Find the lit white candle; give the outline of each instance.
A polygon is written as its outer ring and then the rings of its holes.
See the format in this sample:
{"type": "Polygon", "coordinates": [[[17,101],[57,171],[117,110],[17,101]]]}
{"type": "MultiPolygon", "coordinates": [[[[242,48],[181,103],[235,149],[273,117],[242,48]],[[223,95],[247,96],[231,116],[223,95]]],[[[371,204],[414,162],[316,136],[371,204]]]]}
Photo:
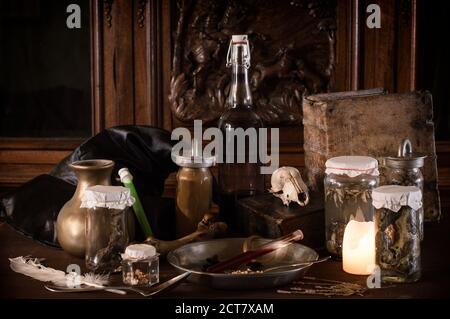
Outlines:
{"type": "Polygon", "coordinates": [[[345,229],[343,241],[343,270],[348,273],[358,275],[369,275],[371,272],[371,268],[375,263],[375,229],[374,222],[359,222],[355,220],[351,220],[347,225],[345,229]]]}

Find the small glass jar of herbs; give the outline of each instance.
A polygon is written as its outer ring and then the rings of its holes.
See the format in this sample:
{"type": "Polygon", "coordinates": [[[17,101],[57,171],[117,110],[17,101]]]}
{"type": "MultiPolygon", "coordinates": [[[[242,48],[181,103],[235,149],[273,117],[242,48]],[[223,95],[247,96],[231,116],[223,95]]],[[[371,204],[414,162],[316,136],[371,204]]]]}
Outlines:
{"type": "Polygon", "coordinates": [[[381,280],[384,282],[393,282],[397,283],[418,281],[421,275],[420,238],[419,212],[422,206],[422,193],[419,188],[412,186],[387,185],[376,188],[372,191],[373,204],[375,208],[375,228],[376,264],[380,267],[381,273],[381,280]]]}
{"type": "Polygon", "coordinates": [[[130,208],[133,204],[135,200],[130,194],[130,189],[119,186],[109,186],[95,185],[97,186],[88,187],[83,195],[81,207],[86,209],[86,247],[85,256],[86,268],[95,272],[113,272],[119,268],[121,263],[121,254],[129,243],[131,234],[129,230],[134,231],[134,220],[129,218],[131,213],[130,208]]]}
{"type": "Polygon", "coordinates": [[[134,244],[129,246],[128,246],[123,254],[121,254],[122,258],[122,279],[125,284],[135,286],[151,286],[159,282],[159,256],[154,246],[143,244],[134,244]]]}
{"type": "Polygon", "coordinates": [[[342,257],[342,247],[345,228],[350,220],[355,220],[361,222],[366,222],[373,221],[373,207],[371,203],[371,190],[378,186],[379,180],[378,162],[375,158],[364,156],[342,156],[329,159],[326,163],[326,174],[324,182],[325,198],[326,246],[329,253],[338,259],[342,257]]]}
{"type": "MultiPolygon", "coordinates": [[[[386,175],[386,184],[391,185],[414,186],[418,187],[423,193],[424,183],[424,178],[422,174],[421,169],[424,165],[425,154],[413,153],[411,143],[408,139],[404,139],[399,145],[398,156],[385,157],[386,175]]],[[[422,207],[419,212],[419,227],[421,240],[423,240],[424,233],[423,229],[424,219],[424,212],[422,207]]]]}

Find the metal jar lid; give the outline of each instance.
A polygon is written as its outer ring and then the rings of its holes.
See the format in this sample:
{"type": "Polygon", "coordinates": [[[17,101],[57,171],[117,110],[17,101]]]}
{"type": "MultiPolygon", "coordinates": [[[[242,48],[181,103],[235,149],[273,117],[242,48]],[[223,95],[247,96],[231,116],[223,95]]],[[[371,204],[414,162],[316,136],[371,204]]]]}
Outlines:
{"type": "Polygon", "coordinates": [[[215,158],[213,157],[203,158],[205,157],[184,156],[176,155],[173,154],[172,156],[176,164],[181,167],[198,168],[210,167],[214,165],[215,163],[215,158]]]}
{"type": "Polygon", "coordinates": [[[215,165],[215,156],[207,157],[203,157],[201,154],[201,147],[198,141],[194,139],[192,142],[192,148],[190,152],[190,155],[186,156],[176,154],[172,152],[172,159],[178,166],[182,167],[197,168],[201,168],[210,167],[215,165]]]}
{"type": "Polygon", "coordinates": [[[421,153],[413,153],[411,143],[409,139],[404,139],[399,146],[398,153],[398,157],[385,157],[385,165],[391,168],[409,169],[416,168],[420,168],[424,166],[424,159],[428,156],[421,153]]]}

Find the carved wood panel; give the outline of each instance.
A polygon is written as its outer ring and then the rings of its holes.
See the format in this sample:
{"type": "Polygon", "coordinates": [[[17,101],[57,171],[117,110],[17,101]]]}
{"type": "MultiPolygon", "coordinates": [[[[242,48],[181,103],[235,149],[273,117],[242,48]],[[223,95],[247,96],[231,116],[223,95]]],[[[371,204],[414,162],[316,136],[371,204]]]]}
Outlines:
{"type": "Polygon", "coordinates": [[[251,85],[255,103],[259,114],[267,125],[291,124],[300,123],[302,95],[329,91],[335,66],[336,1],[332,0],[291,0],[287,1],[251,0],[198,1],[180,0],[176,2],[176,20],[173,41],[171,81],[170,85],[169,104],[173,114],[180,121],[190,121],[197,119],[212,121],[218,119],[225,107],[231,71],[225,68],[225,59],[231,34],[249,34],[252,52],[251,85]]]}

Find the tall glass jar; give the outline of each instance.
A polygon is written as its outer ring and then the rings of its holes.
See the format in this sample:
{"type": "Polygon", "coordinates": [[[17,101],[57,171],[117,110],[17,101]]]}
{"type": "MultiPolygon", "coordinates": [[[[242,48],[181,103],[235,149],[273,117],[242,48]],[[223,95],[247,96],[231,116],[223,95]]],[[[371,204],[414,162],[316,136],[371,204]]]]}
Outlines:
{"type": "Polygon", "coordinates": [[[326,247],[329,253],[338,258],[342,258],[342,246],[345,229],[350,220],[354,220],[361,222],[366,222],[373,221],[373,207],[371,203],[371,190],[378,186],[379,180],[378,162],[374,158],[363,156],[342,156],[329,159],[326,163],[326,174],[324,182],[325,198],[326,247]]]}
{"type": "Polygon", "coordinates": [[[379,187],[373,190],[373,204],[375,208],[375,228],[376,264],[380,267],[381,273],[381,280],[384,282],[414,282],[420,279],[421,271],[420,235],[419,216],[419,212],[422,206],[422,193],[419,188],[412,186],[387,185],[379,187]]]}
{"type": "Polygon", "coordinates": [[[130,240],[128,231],[129,225],[128,219],[129,209],[134,204],[134,199],[130,194],[130,189],[118,186],[102,186],[99,185],[87,188],[83,196],[81,207],[87,208],[86,221],[86,248],[85,257],[86,267],[90,270],[97,272],[113,272],[120,266],[121,260],[121,253],[123,253],[130,240]]]}
{"type": "MultiPolygon", "coordinates": [[[[407,138],[400,143],[397,157],[389,157],[385,158],[386,172],[386,184],[392,185],[415,186],[419,188],[423,195],[424,185],[424,178],[420,169],[424,166],[424,159],[427,157],[423,154],[413,153],[411,143],[407,138]]],[[[423,240],[424,234],[423,226],[424,224],[424,212],[423,207],[419,210],[419,227],[421,240],[423,240]]]]}

